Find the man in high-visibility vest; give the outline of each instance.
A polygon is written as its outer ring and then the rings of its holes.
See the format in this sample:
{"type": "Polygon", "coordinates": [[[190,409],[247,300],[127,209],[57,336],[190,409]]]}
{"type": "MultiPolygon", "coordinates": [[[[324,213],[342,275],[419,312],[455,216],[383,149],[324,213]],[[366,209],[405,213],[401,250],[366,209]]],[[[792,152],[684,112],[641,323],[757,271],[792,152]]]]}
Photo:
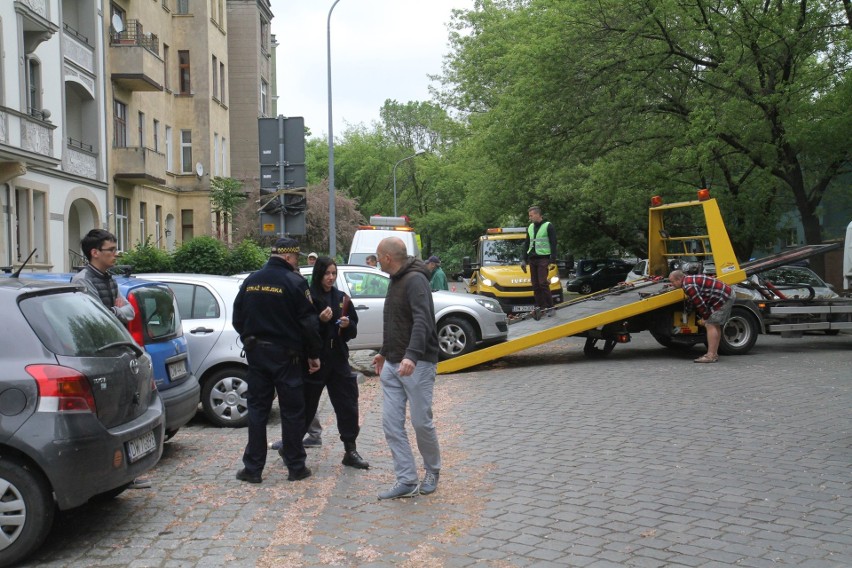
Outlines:
{"type": "Polygon", "coordinates": [[[525,273],[529,262],[530,273],[536,309],[545,310],[548,317],[552,316],[554,312],[554,304],[552,295],[550,291],[548,278],[549,266],[556,263],[556,233],[552,224],[548,221],[544,221],[539,206],[531,206],[528,211],[530,224],[527,230],[521,265],[522,269],[525,273]]]}

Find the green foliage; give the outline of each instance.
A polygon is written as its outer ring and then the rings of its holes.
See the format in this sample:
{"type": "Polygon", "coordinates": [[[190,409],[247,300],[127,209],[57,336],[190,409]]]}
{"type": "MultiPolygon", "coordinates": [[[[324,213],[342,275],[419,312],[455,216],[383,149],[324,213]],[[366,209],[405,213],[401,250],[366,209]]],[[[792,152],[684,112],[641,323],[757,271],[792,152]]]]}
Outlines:
{"type": "Polygon", "coordinates": [[[225,275],[229,273],[230,269],[228,250],[226,246],[214,237],[200,236],[183,243],[173,254],[174,271],[185,273],[196,273],[225,275]]]}
{"type": "Polygon", "coordinates": [[[232,219],[236,211],[246,199],[245,195],[242,190],[242,182],[233,178],[216,176],[211,180],[210,187],[211,210],[222,214],[226,220],[232,219]]]}
{"type": "Polygon", "coordinates": [[[228,255],[227,269],[226,274],[237,274],[243,272],[253,271],[261,268],[268,258],[268,249],[262,248],[259,244],[252,240],[246,239],[231,249],[228,255]]]}
{"type": "Polygon", "coordinates": [[[172,272],[172,257],[165,251],[153,245],[149,235],[143,243],[138,243],[133,249],[123,252],[118,260],[118,264],[124,264],[133,266],[133,273],[172,272]]]}

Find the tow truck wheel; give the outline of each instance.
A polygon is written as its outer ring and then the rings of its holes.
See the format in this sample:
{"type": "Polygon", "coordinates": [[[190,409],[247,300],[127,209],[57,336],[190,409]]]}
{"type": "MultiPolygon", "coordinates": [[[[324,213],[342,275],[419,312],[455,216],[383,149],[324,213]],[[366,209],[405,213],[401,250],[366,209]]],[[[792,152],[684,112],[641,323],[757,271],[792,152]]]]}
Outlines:
{"type": "Polygon", "coordinates": [[[616,344],[616,340],[589,338],[586,338],[584,349],[584,353],[587,358],[603,358],[612,352],[616,344]],[[599,341],[604,343],[602,347],[598,347],[597,344],[599,341]]]}
{"type": "Polygon", "coordinates": [[[747,310],[735,307],[730,318],[722,329],[721,339],[719,347],[719,353],[726,355],[739,355],[748,353],[757,341],[757,337],[759,333],[759,327],[756,318],[747,310]]]}

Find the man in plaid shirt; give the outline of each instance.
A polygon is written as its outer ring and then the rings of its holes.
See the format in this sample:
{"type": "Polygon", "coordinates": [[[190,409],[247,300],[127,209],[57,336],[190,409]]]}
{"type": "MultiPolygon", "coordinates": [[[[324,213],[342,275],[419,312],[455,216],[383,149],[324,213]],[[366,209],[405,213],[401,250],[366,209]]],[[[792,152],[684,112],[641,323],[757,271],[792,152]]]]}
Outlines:
{"type": "Polygon", "coordinates": [[[683,289],[688,301],[692,304],[700,318],[699,325],[703,322],[706,328],[708,349],[706,354],[694,360],[697,363],[714,363],[718,361],[718,349],[721,338],[722,327],[730,316],[734,301],[733,289],[723,282],[711,277],[703,275],[685,275],[681,270],[674,270],[669,276],[669,280],[673,287],[683,289]]]}

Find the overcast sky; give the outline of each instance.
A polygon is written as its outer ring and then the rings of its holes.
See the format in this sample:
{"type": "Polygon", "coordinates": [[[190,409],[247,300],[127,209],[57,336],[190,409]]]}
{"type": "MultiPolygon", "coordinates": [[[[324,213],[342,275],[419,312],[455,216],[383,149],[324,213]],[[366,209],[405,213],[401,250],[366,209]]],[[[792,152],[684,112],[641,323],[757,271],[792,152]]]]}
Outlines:
{"type": "MultiPolygon", "coordinates": [[[[339,137],[347,125],[369,124],[378,120],[379,110],[386,99],[394,99],[401,103],[430,100],[428,74],[441,74],[442,56],[448,52],[448,24],[453,8],[473,9],[473,0],[340,0],[331,15],[331,56],[333,135],[339,137]]],[[[277,62],[278,113],[287,116],[303,116],[314,137],[328,134],[327,33],[328,12],[334,0],[272,0],[272,30],[278,41],[277,62]]]]}

